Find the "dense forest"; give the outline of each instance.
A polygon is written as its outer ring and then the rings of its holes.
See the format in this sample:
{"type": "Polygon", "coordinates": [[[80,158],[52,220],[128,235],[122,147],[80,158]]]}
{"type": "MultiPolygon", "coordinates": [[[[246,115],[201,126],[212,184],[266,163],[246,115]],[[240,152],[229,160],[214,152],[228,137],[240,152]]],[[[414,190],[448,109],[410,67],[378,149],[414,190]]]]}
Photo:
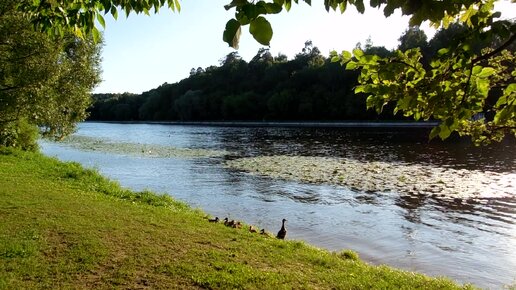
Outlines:
{"type": "MultiPolygon", "coordinates": [[[[237,52],[232,52],[220,60],[220,66],[192,69],[189,77],[173,84],[165,84],[141,94],[93,94],[94,103],[90,110],[89,120],[132,121],[198,121],[202,120],[219,121],[225,120],[258,121],[264,120],[271,121],[295,120],[300,121],[318,120],[322,121],[343,120],[399,120],[405,118],[401,115],[394,115],[389,107],[380,115],[371,110],[366,110],[365,98],[353,92],[360,72],[347,70],[338,63],[333,63],[329,58],[322,55],[320,51],[311,41],[307,41],[301,51],[291,61],[281,54],[274,56],[265,48],[260,48],[255,56],[248,62],[242,59],[237,52]]],[[[403,51],[412,48],[419,47],[423,53],[424,59],[431,59],[434,54],[447,43],[454,41],[454,37],[467,28],[459,25],[453,25],[445,29],[439,30],[429,42],[424,32],[416,27],[409,28],[400,36],[398,49],[403,51]]],[[[356,44],[367,53],[375,54],[385,57],[393,53],[384,47],[374,46],[370,39],[364,44],[356,44]]],[[[478,49],[486,46],[479,43],[478,49]]]]}

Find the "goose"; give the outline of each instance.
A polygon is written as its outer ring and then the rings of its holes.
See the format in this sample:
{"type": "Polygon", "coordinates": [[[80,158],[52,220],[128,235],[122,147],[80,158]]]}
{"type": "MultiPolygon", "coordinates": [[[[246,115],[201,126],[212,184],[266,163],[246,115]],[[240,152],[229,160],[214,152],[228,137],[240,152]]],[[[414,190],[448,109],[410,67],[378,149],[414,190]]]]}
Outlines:
{"type": "Polygon", "coordinates": [[[287,231],[285,227],[285,222],[288,220],[284,219],[282,221],[282,226],[280,230],[278,232],[276,238],[280,239],[284,239],[287,233],[287,231]]]}
{"type": "Polygon", "coordinates": [[[242,228],[242,225],[240,221],[235,221],[237,222],[232,221],[233,223],[232,227],[235,228],[242,228]]]}
{"type": "Polygon", "coordinates": [[[253,226],[249,226],[249,232],[253,233],[257,233],[257,231],[253,226]]]}

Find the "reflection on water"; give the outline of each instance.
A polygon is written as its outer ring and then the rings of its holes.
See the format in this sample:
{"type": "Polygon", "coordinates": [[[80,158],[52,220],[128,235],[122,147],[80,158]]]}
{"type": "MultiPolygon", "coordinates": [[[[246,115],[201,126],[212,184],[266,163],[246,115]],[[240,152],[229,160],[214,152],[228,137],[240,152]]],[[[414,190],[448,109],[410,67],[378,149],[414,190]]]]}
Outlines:
{"type": "Polygon", "coordinates": [[[461,282],[472,282],[480,286],[498,288],[505,284],[513,283],[516,276],[516,194],[512,188],[512,196],[500,198],[478,198],[445,200],[426,195],[352,190],[343,186],[305,184],[256,176],[223,167],[223,161],[243,157],[281,155],[349,158],[364,161],[381,161],[428,165],[457,169],[488,171],[504,174],[516,173],[515,143],[511,141],[487,147],[477,148],[464,141],[428,142],[426,129],[312,129],[196,127],[138,124],[114,124],[86,123],[81,125],[77,134],[127,143],[135,143],[183,148],[228,151],[228,155],[217,157],[182,158],[178,155],[167,158],[80,150],[61,144],[42,142],[42,150],[49,155],[56,155],[63,160],[73,160],[98,169],[104,174],[120,181],[122,185],[139,190],[147,188],[161,192],[166,192],[213,215],[240,219],[273,232],[279,229],[282,218],[288,218],[289,239],[301,239],[328,250],[355,249],[365,260],[375,263],[392,265],[433,275],[447,275],[461,282]]]}

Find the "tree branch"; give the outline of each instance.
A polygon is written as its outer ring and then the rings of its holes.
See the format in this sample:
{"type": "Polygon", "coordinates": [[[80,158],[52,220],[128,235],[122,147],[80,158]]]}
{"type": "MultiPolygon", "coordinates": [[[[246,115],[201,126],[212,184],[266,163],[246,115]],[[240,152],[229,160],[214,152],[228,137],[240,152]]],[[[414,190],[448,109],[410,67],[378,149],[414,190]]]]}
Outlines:
{"type": "Polygon", "coordinates": [[[5,87],[0,87],[0,92],[4,92],[6,91],[15,90],[21,88],[20,86],[3,86],[5,87]]]}
{"type": "Polygon", "coordinates": [[[516,40],[516,34],[512,34],[512,36],[504,43],[494,50],[489,53],[480,56],[472,60],[473,65],[474,64],[483,60],[486,60],[493,56],[499,53],[510,45],[516,40]]]}

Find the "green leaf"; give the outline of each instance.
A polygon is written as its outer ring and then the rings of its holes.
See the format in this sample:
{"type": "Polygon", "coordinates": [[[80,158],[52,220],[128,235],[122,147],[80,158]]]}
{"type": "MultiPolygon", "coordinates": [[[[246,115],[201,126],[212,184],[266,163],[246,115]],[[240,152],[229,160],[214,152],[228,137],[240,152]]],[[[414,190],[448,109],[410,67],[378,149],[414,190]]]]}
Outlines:
{"type": "Polygon", "coordinates": [[[505,108],[499,111],[498,111],[493,120],[494,123],[497,124],[501,124],[506,123],[509,118],[510,117],[514,118],[514,114],[513,110],[511,113],[510,107],[505,107],[505,108]]]}
{"type": "Polygon", "coordinates": [[[450,128],[444,124],[442,124],[438,127],[440,127],[440,130],[438,134],[440,138],[444,140],[450,136],[451,132],[450,128]]]}
{"type": "Polygon", "coordinates": [[[282,6],[278,4],[274,3],[265,3],[264,6],[268,14],[276,14],[281,12],[282,10],[282,6]]]}
{"type": "Polygon", "coordinates": [[[367,85],[360,85],[356,87],[354,92],[357,94],[360,93],[366,93],[366,91],[367,85]]]}
{"type": "Polygon", "coordinates": [[[270,40],[272,39],[273,31],[271,25],[264,17],[261,16],[251,21],[249,29],[249,32],[252,34],[256,41],[263,45],[270,45],[270,40]]]}
{"type": "Polygon", "coordinates": [[[438,126],[436,127],[434,127],[431,131],[429,135],[429,138],[432,139],[439,135],[440,131],[440,127],[438,126]]]}
{"type": "Polygon", "coordinates": [[[284,6],[287,12],[290,11],[292,3],[291,4],[291,0],[285,0],[284,6]]]}
{"type": "Polygon", "coordinates": [[[95,27],[93,27],[91,33],[92,31],[93,40],[95,43],[99,43],[101,39],[101,35],[97,28],[95,27]]]}
{"type": "Polygon", "coordinates": [[[253,19],[257,18],[260,13],[259,8],[265,9],[263,7],[259,7],[251,4],[247,4],[242,7],[242,10],[247,17],[249,19],[253,19]]]}
{"type": "Polygon", "coordinates": [[[360,59],[364,54],[364,53],[361,49],[357,48],[356,47],[353,51],[353,55],[358,59],[360,59]]]}
{"type": "Polygon", "coordinates": [[[511,94],[512,93],[516,92],[516,83],[512,83],[507,86],[507,87],[504,91],[504,95],[508,95],[507,96],[511,94]]]}
{"type": "Polygon", "coordinates": [[[101,26],[105,29],[105,21],[101,14],[99,12],[97,15],[97,19],[101,26]]]}
{"type": "Polygon", "coordinates": [[[125,12],[127,18],[129,16],[131,11],[131,7],[128,5],[126,6],[125,7],[125,12]]]}
{"type": "Polygon", "coordinates": [[[497,71],[494,68],[490,67],[484,67],[481,71],[477,76],[477,77],[482,78],[486,78],[494,74],[497,71]]]}
{"type": "Polygon", "coordinates": [[[478,78],[476,80],[477,92],[478,90],[479,94],[486,98],[488,94],[490,89],[490,84],[488,79],[478,78]]]}
{"type": "Polygon", "coordinates": [[[110,2],[106,3],[102,5],[105,5],[104,10],[104,14],[106,14],[110,11],[111,7],[112,7],[110,2]]]}
{"type": "Polygon", "coordinates": [[[179,0],[174,0],[176,8],[176,9],[179,13],[181,10],[181,6],[179,0]]]}
{"type": "Polygon", "coordinates": [[[349,62],[347,61],[351,60],[352,56],[351,52],[347,51],[343,51],[342,54],[342,58],[343,62],[349,62]]]}
{"type": "Polygon", "coordinates": [[[111,9],[111,13],[114,19],[117,20],[118,16],[118,11],[116,7],[114,5],[111,9]]]}
{"type": "Polygon", "coordinates": [[[363,0],[356,0],[355,3],[356,8],[359,13],[364,14],[365,10],[365,6],[364,5],[363,0]]]}
{"type": "Polygon", "coordinates": [[[223,35],[223,41],[229,44],[229,46],[234,47],[232,48],[238,49],[239,44],[239,40],[241,32],[241,24],[235,19],[230,19],[226,24],[226,26],[223,35]]]}
{"type": "Polygon", "coordinates": [[[240,12],[236,13],[235,17],[242,26],[248,25],[250,23],[250,19],[249,19],[244,11],[238,11],[240,12]]]}
{"type": "Polygon", "coordinates": [[[347,6],[347,1],[344,1],[339,4],[339,8],[342,15],[345,11],[347,6]]]}
{"type": "Polygon", "coordinates": [[[370,6],[374,8],[378,7],[379,5],[380,7],[381,1],[377,0],[371,0],[370,2],[370,6]]]}
{"type": "Polygon", "coordinates": [[[229,4],[224,6],[225,9],[228,10],[229,10],[234,7],[240,7],[246,4],[247,2],[244,0],[234,0],[229,4]]]}
{"type": "Polygon", "coordinates": [[[447,48],[442,48],[438,50],[438,55],[442,56],[443,55],[449,52],[449,49],[447,48]]]}
{"type": "Polygon", "coordinates": [[[357,68],[357,63],[353,61],[351,61],[347,63],[346,66],[346,70],[353,70],[357,68]]]}
{"type": "Polygon", "coordinates": [[[495,108],[498,108],[507,103],[507,98],[508,94],[506,93],[504,93],[504,95],[500,97],[495,105],[495,108]]]}
{"type": "Polygon", "coordinates": [[[391,2],[387,2],[387,4],[383,10],[385,18],[386,17],[388,17],[393,14],[396,8],[396,5],[392,3],[394,2],[392,0],[391,2]]]}
{"type": "Polygon", "coordinates": [[[481,66],[474,66],[472,70],[472,75],[476,75],[480,74],[480,71],[481,73],[483,67],[481,66]]]}

